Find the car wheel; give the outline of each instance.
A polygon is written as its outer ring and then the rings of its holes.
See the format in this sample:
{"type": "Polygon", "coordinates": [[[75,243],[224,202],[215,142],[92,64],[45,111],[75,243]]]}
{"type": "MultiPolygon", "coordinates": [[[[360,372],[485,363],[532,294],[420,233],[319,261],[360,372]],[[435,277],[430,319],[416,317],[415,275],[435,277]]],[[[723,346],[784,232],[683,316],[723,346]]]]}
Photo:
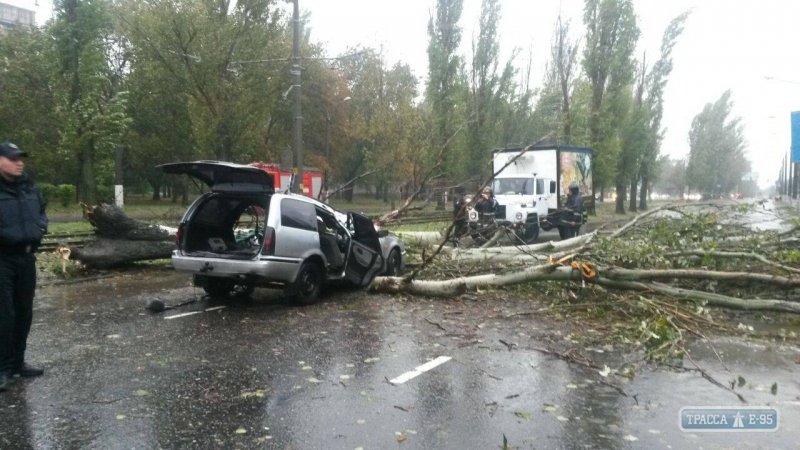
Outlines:
{"type": "Polygon", "coordinates": [[[255,289],[255,285],[235,285],[232,290],[234,295],[239,298],[245,298],[249,297],[253,293],[255,289]]]}
{"type": "Polygon", "coordinates": [[[400,253],[397,249],[393,249],[390,253],[387,260],[387,267],[385,273],[386,276],[398,276],[402,274],[402,262],[400,253]]]}
{"type": "Polygon", "coordinates": [[[291,292],[290,296],[293,302],[299,305],[307,306],[316,303],[321,288],[324,281],[322,270],[318,264],[311,262],[305,262],[301,267],[296,278],[295,282],[291,287],[291,292]]]}
{"type": "Polygon", "coordinates": [[[207,294],[213,298],[227,298],[233,290],[234,285],[231,281],[224,279],[216,279],[209,276],[207,283],[203,288],[207,294]]]}

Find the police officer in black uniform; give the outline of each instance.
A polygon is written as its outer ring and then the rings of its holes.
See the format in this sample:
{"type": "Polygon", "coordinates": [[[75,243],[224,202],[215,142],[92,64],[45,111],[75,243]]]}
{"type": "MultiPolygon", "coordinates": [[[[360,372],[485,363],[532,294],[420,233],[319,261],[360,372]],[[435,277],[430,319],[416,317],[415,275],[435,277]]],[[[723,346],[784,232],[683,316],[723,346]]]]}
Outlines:
{"type": "Polygon", "coordinates": [[[566,234],[565,238],[569,238],[576,237],[579,233],[580,228],[583,223],[584,202],[582,193],[580,192],[580,188],[577,182],[573,180],[569,186],[569,193],[565,205],[566,208],[572,211],[571,217],[567,219],[569,224],[566,227],[566,234]]]}
{"type": "Polygon", "coordinates": [[[490,220],[494,219],[497,210],[498,204],[497,200],[494,198],[493,191],[487,187],[482,190],[481,197],[474,208],[479,212],[481,220],[490,220]]]}
{"type": "Polygon", "coordinates": [[[47,229],[48,219],[45,213],[45,203],[36,186],[24,171],[23,157],[28,155],[11,142],[2,142],[0,146],[0,392],[5,391],[11,378],[15,375],[26,377],[40,376],[45,372],[25,363],[26,344],[32,321],[32,309],[36,283],[35,251],[47,229]]]}

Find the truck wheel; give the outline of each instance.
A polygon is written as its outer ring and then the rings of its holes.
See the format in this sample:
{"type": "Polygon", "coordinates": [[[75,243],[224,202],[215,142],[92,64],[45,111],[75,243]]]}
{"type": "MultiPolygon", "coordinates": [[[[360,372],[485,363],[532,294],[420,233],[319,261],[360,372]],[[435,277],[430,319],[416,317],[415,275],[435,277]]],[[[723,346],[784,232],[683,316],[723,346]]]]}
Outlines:
{"type": "Polygon", "coordinates": [[[203,288],[208,295],[213,298],[227,298],[230,294],[234,288],[234,284],[231,280],[208,277],[207,284],[203,288]]]}
{"type": "Polygon", "coordinates": [[[532,243],[538,238],[540,231],[539,225],[536,226],[526,227],[524,232],[521,237],[523,241],[527,243],[532,243]]]}
{"type": "Polygon", "coordinates": [[[306,261],[301,267],[294,284],[289,289],[290,293],[289,296],[293,303],[303,306],[308,306],[317,302],[318,296],[324,281],[322,270],[318,264],[306,261]]]}

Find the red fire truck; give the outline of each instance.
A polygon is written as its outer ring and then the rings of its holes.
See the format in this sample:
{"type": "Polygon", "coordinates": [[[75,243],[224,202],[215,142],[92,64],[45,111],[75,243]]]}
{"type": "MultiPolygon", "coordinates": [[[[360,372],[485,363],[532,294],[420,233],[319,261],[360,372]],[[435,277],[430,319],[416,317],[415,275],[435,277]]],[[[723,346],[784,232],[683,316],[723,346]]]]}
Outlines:
{"type": "MultiPolygon", "coordinates": [[[[283,167],[279,164],[256,162],[249,165],[262,169],[273,177],[276,191],[284,191],[290,188],[290,182],[292,174],[291,168],[283,167]]],[[[302,182],[304,195],[314,198],[319,198],[320,191],[322,187],[323,173],[319,169],[307,167],[304,169],[302,182]]]]}

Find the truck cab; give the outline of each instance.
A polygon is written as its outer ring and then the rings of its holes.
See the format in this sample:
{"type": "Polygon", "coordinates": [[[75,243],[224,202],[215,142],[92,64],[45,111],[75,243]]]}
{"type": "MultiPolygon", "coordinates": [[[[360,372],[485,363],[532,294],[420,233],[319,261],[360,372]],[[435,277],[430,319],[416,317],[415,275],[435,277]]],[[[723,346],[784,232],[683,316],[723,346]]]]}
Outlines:
{"type": "Polygon", "coordinates": [[[492,189],[499,205],[495,218],[511,222],[513,227],[519,229],[519,234],[524,240],[529,241],[535,240],[539,233],[539,221],[546,217],[551,206],[556,204],[557,200],[556,184],[554,180],[542,177],[537,177],[537,174],[502,174],[495,178],[492,185],[492,189]]]}

